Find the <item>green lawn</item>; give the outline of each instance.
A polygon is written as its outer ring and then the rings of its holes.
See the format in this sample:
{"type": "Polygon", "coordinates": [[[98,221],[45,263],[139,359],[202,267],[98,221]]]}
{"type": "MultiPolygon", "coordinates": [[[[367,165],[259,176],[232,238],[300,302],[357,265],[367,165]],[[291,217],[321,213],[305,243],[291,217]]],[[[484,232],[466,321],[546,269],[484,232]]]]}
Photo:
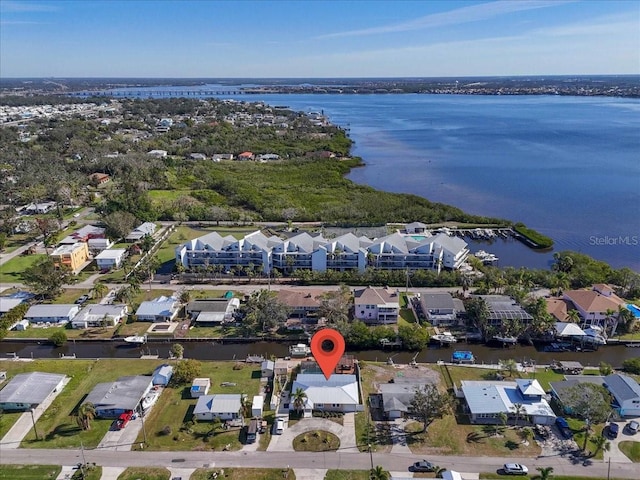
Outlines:
{"type": "Polygon", "coordinates": [[[56,479],[60,473],[62,467],[54,465],[0,465],[0,480],[41,480],[56,479]]]}
{"type": "Polygon", "coordinates": [[[190,480],[209,480],[213,477],[209,476],[215,472],[219,474],[218,478],[223,478],[226,480],[295,480],[295,474],[293,469],[268,469],[240,468],[210,469],[201,468],[194,471],[194,473],[190,476],[190,480]],[[224,476],[220,475],[224,470],[224,476]]]}
{"type": "Polygon", "coordinates": [[[20,255],[10,260],[1,266],[0,267],[0,277],[2,277],[4,282],[21,281],[22,272],[47,256],[44,254],[33,254],[31,255],[20,255]]]}
{"type": "Polygon", "coordinates": [[[0,412],[0,439],[2,439],[12,427],[18,419],[22,414],[22,412],[0,412]]]}
{"type": "MultiPolygon", "coordinates": [[[[192,422],[192,412],[198,400],[190,398],[188,385],[177,388],[166,388],[155,406],[145,420],[148,444],[147,449],[158,450],[221,450],[228,445],[230,450],[237,450],[241,448],[241,433],[239,429],[227,431],[221,429],[213,430],[215,423],[206,421],[192,422]]],[[[258,393],[260,378],[259,367],[239,362],[201,362],[201,370],[198,376],[211,378],[212,384],[209,394],[222,393],[237,393],[246,394],[249,399],[258,393]],[[231,382],[237,385],[229,387],[221,387],[223,382],[231,382]]],[[[144,436],[141,431],[136,442],[144,442],[144,436]]]]}
{"type": "Polygon", "coordinates": [[[168,469],[161,467],[130,467],[118,476],[118,480],[169,480],[171,475],[168,469]]]}
{"type": "Polygon", "coordinates": [[[330,432],[322,431],[316,431],[312,432],[303,433],[294,438],[293,443],[293,447],[294,451],[320,452],[327,451],[334,451],[338,449],[340,445],[340,441],[338,437],[330,432]]]}
{"type": "Polygon", "coordinates": [[[631,460],[636,463],[640,462],[640,442],[636,441],[621,441],[619,445],[620,450],[631,460]]]}
{"type": "Polygon", "coordinates": [[[32,428],[21,443],[22,448],[78,448],[81,441],[86,448],[93,448],[98,444],[111,425],[112,420],[93,420],[90,430],[84,431],[80,430],[73,415],[74,411],[97,383],[111,381],[125,375],[151,374],[154,368],[163,362],[156,360],[126,359],[92,360],[70,360],[53,359],[49,360],[36,360],[32,362],[3,362],[2,368],[7,371],[9,379],[19,373],[35,371],[65,374],[70,377],[70,381],[40,418],[36,425],[40,440],[36,439],[32,428]]]}
{"type": "Polygon", "coordinates": [[[67,326],[51,327],[44,328],[31,326],[27,330],[21,331],[11,331],[7,332],[6,339],[17,338],[47,339],[54,333],[62,329],[63,329],[69,341],[73,341],[74,339],[91,338],[100,338],[107,339],[111,338],[115,330],[115,327],[107,328],[100,328],[78,329],[67,328],[67,326]]]}

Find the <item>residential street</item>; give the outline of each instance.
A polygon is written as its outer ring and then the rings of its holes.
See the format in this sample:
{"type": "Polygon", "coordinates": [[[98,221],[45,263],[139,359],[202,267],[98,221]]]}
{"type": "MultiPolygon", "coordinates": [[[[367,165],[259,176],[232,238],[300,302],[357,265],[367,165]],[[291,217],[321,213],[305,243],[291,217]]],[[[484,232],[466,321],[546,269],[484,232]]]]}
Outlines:
{"type": "MultiPolygon", "coordinates": [[[[371,464],[369,453],[352,453],[338,452],[326,453],[286,452],[143,452],[118,451],[96,449],[83,451],[87,462],[109,467],[148,466],[164,466],[169,468],[234,467],[283,468],[288,465],[292,468],[335,469],[369,469],[371,464]]],[[[35,464],[74,465],[82,461],[81,450],[43,449],[17,449],[15,450],[4,450],[0,456],[0,463],[11,464],[35,464]]],[[[510,458],[509,460],[527,465],[532,472],[537,467],[553,466],[555,475],[565,475],[607,478],[608,463],[596,462],[585,466],[581,463],[574,463],[567,457],[556,456],[544,458],[510,458]]],[[[429,460],[445,468],[468,472],[495,472],[504,462],[505,458],[479,457],[428,456],[429,460]]],[[[397,472],[408,471],[408,466],[423,456],[406,454],[380,454],[373,452],[373,465],[382,465],[385,469],[397,472]]],[[[638,465],[630,463],[617,463],[611,462],[610,478],[638,479],[638,465]]]]}

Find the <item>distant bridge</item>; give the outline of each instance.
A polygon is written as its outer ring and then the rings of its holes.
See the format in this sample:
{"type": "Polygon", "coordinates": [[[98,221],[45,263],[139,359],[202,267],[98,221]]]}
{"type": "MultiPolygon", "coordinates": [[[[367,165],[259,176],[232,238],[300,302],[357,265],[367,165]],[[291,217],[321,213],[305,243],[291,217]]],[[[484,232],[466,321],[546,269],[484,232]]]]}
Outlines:
{"type": "Polygon", "coordinates": [[[239,95],[248,93],[242,90],[133,90],[121,91],[103,90],[101,91],[94,91],[82,92],[80,95],[88,97],[93,96],[124,97],[187,97],[191,96],[200,97],[207,97],[227,95],[239,95]]]}

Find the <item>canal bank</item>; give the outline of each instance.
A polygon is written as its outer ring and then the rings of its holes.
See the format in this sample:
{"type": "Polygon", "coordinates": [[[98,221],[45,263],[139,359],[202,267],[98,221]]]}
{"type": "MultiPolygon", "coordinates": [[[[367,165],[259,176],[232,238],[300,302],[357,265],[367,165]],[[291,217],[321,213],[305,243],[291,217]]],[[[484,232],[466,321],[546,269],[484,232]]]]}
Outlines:
{"type": "MultiPolygon", "coordinates": [[[[597,351],[583,352],[544,352],[532,346],[517,346],[510,348],[496,348],[481,344],[460,344],[449,348],[430,346],[418,352],[400,351],[385,349],[360,351],[347,349],[347,353],[363,361],[391,361],[396,364],[409,364],[414,360],[419,363],[435,363],[439,361],[450,361],[452,353],[456,350],[471,351],[477,364],[497,364],[500,360],[513,359],[517,361],[532,361],[539,365],[550,364],[554,361],[579,361],[585,366],[598,366],[600,362],[605,362],[616,368],[620,368],[624,360],[640,356],[640,349],[627,347],[623,345],[607,345],[600,347],[597,351]]],[[[161,358],[169,358],[172,341],[151,341],[142,345],[130,344],[120,341],[69,341],[60,348],[46,342],[5,341],[0,342],[0,358],[18,357],[23,359],[56,358],[68,356],[78,358],[139,358],[144,355],[152,355],[161,358]]],[[[276,342],[256,341],[249,343],[221,343],[217,341],[180,341],[184,348],[184,357],[202,360],[245,360],[248,356],[277,357],[289,356],[289,346],[296,342],[291,339],[286,342],[276,342]]]]}

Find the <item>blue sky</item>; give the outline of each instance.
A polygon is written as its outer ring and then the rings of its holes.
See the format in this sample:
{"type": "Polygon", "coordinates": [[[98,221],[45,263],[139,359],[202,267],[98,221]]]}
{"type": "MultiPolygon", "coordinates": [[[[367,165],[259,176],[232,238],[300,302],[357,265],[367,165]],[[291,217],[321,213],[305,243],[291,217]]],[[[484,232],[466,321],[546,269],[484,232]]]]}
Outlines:
{"type": "Polygon", "coordinates": [[[266,1],[78,0],[72,1],[0,0],[0,74],[4,77],[362,77],[591,74],[640,74],[640,0],[607,1],[515,0],[481,2],[421,0],[405,1],[330,0],[266,1]]]}

